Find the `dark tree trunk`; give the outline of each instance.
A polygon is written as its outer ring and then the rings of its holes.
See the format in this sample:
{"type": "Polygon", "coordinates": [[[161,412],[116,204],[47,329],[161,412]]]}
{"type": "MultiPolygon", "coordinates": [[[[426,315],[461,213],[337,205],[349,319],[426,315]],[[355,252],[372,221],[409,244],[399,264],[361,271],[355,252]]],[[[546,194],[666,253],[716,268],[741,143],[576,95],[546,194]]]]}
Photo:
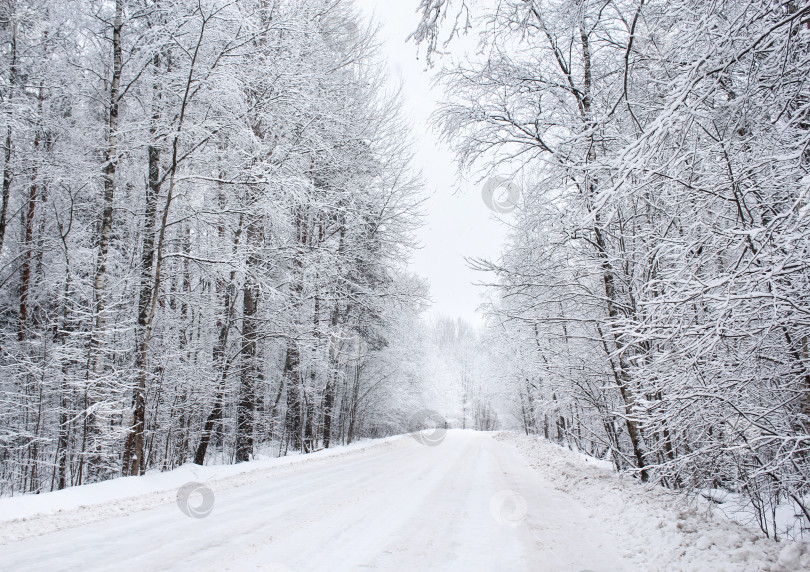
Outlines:
{"type": "Polygon", "coordinates": [[[301,382],[299,378],[300,360],[300,356],[296,340],[289,340],[287,348],[284,368],[285,374],[285,383],[287,390],[287,411],[285,427],[288,438],[292,437],[292,442],[294,449],[301,450],[303,445],[302,424],[302,407],[301,382]]]}
{"type": "MultiPolygon", "coordinates": [[[[24,248],[21,276],[18,337],[18,341],[23,341],[26,336],[29,308],[29,298],[31,279],[31,262],[32,256],[34,228],[39,189],[37,177],[37,151],[40,147],[41,133],[38,129],[34,139],[34,164],[32,170],[32,175],[27,202],[27,210],[25,219],[24,248]]],[[[41,89],[40,91],[40,112],[41,108],[41,89]]]]}
{"type": "Polygon", "coordinates": [[[9,107],[4,150],[4,163],[2,183],[2,203],[0,207],[0,252],[1,254],[7,227],[7,214],[10,197],[10,188],[12,180],[12,170],[11,166],[12,152],[12,127],[14,92],[17,81],[17,48],[16,44],[17,34],[17,25],[15,15],[11,14],[9,18],[11,30],[9,78],[7,97],[9,107]]]}
{"type": "MultiPolygon", "coordinates": [[[[231,270],[227,285],[221,278],[217,282],[217,291],[223,295],[223,309],[217,324],[219,332],[217,342],[213,349],[213,361],[220,373],[220,377],[213,407],[205,422],[198,447],[195,452],[194,463],[203,466],[214,428],[221,422],[223,411],[223,401],[225,392],[229,362],[226,355],[230,330],[233,322],[236,299],[236,270],[231,270]]],[[[240,214],[238,226],[234,236],[233,253],[237,251],[242,230],[244,217],[240,214]]],[[[222,210],[227,206],[224,193],[220,193],[219,203],[222,210]]],[[[225,236],[225,229],[224,222],[220,222],[218,232],[221,239],[225,236]]]]}
{"type": "Polygon", "coordinates": [[[262,237],[261,220],[252,220],[247,226],[247,245],[252,249],[247,262],[247,273],[243,289],[243,317],[241,357],[242,361],[237,408],[236,462],[248,461],[253,453],[256,398],[255,392],[257,380],[261,373],[261,366],[257,358],[259,329],[258,308],[260,295],[257,275],[260,271],[260,261],[258,255],[262,237]]]}
{"type": "MultiPolygon", "coordinates": [[[[138,373],[136,385],[133,389],[133,423],[127,436],[124,455],[123,475],[141,475],[145,467],[142,461],[144,452],[144,440],[143,435],[145,423],[146,399],[145,401],[148,349],[148,337],[147,332],[153,288],[153,272],[155,249],[155,230],[157,210],[157,201],[160,191],[160,150],[156,141],[159,116],[159,89],[156,82],[153,85],[152,120],[150,127],[150,144],[147,149],[148,165],[148,177],[144,215],[140,281],[136,333],[136,369],[138,373]]],[[[159,74],[160,58],[155,54],[152,65],[155,74],[159,74]]]]}
{"type": "MultiPolygon", "coordinates": [[[[300,351],[297,339],[290,338],[288,342],[284,369],[287,392],[287,413],[285,426],[288,437],[292,437],[294,449],[303,450],[305,414],[306,414],[303,392],[303,380],[300,369],[301,365],[300,351]]],[[[299,207],[296,219],[298,246],[293,261],[295,272],[294,283],[292,287],[293,302],[293,311],[297,325],[303,301],[304,283],[304,262],[303,258],[308,242],[307,222],[303,207],[299,207]]]]}

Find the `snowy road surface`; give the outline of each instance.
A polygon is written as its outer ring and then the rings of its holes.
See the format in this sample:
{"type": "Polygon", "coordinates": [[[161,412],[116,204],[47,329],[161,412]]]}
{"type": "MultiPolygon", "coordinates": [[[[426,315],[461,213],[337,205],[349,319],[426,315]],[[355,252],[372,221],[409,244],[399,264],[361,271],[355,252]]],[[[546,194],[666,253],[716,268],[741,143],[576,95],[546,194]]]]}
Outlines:
{"type": "Polygon", "coordinates": [[[185,516],[174,502],[18,541],[0,547],[1,570],[266,570],[299,572],[355,570],[426,571],[614,571],[627,569],[615,548],[615,540],[589,517],[588,510],[571,497],[550,487],[509,442],[495,440],[491,434],[451,431],[439,446],[426,446],[407,436],[343,455],[290,464],[240,487],[208,482],[216,497],[214,509],[207,518],[196,519],[185,516]]]}

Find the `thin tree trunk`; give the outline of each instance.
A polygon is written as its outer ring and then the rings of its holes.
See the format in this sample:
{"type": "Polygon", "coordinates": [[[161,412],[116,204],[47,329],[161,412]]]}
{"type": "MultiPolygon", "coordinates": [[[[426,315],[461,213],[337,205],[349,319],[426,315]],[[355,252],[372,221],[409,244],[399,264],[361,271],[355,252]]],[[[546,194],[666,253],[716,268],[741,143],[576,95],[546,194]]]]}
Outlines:
{"type": "MultiPolygon", "coordinates": [[[[309,392],[305,394],[306,408],[306,418],[304,444],[304,448],[305,452],[310,452],[314,450],[315,446],[317,430],[315,426],[316,421],[315,400],[315,389],[317,377],[317,356],[321,338],[320,331],[320,300],[318,288],[318,274],[316,271],[314,279],[314,291],[313,332],[314,341],[312,351],[312,362],[310,368],[310,377],[309,392]]],[[[318,229],[317,242],[313,246],[317,249],[324,239],[323,225],[319,222],[318,229]]]]}
{"type": "MultiPolygon", "coordinates": [[[[285,382],[287,389],[287,410],[286,425],[288,433],[293,439],[294,449],[301,450],[303,446],[304,418],[304,404],[302,392],[303,381],[300,370],[301,360],[296,331],[296,336],[291,337],[288,341],[285,363],[285,382]]],[[[293,263],[295,271],[294,283],[292,287],[293,303],[293,311],[296,327],[301,310],[304,283],[304,263],[303,258],[308,236],[303,208],[299,207],[296,219],[298,246],[296,250],[293,263]]]]}
{"type": "MultiPolygon", "coordinates": [[[[325,448],[329,448],[331,441],[331,436],[338,368],[338,363],[334,354],[335,352],[330,351],[327,376],[327,381],[324,394],[323,413],[322,441],[325,448]]],[[[332,332],[335,332],[340,318],[339,304],[336,300],[330,322],[332,332]]]]}
{"type": "MultiPolygon", "coordinates": [[[[313,358],[310,367],[310,395],[305,395],[306,407],[306,417],[304,444],[304,452],[311,452],[315,449],[316,429],[314,426],[316,420],[314,390],[317,377],[317,354],[319,343],[320,299],[316,293],[314,303],[314,307],[313,328],[315,341],[313,344],[312,356],[313,358]]],[[[317,274],[315,278],[317,284],[317,274]]]]}
{"type": "MultiPolygon", "coordinates": [[[[322,441],[325,448],[329,447],[331,443],[331,436],[338,377],[338,365],[337,357],[333,351],[330,351],[327,375],[327,381],[324,394],[323,413],[322,441]]],[[[335,294],[335,305],[333,309],[330,322],[331,330],[331,335],[335,335],[337,331],[337,327],[340,321],[340,311],[339,294],[336,289],[335,294]]],[[[337,257],[338,261],[342,260],[345,247],[345,236],[346,230],[342,217],[340,221],[339,238],[339,242],[337,252],[337,257]]],[[[338,275],[341,274],[342,269],[338,267],[338,275]]]]}
{"type": "Polygon", "coordinates": [[[101,444],[98,439],[100,429],[97,422],[96,415],[92,410],[98,399],[96,394],[94,377],[98,378],[103,374],[105,363],[104,347],[106,342],[106,310],[107,258],[112,236],[113,213],[118,155],[118,135],[120,87],[123,61],[121,38],[121,31],[123,24],[123,0],[116,0],[113,27],[113,65],[109,96],[109,113],[106,133],[108,144],[105,154],[103,170],[104,182],[103,204],[93,288],[95,304],[93,309],[94,321],[89,344],[89,357],[87,377],[88,386],[85,392],[86,409],[84,427],[83,448],[87,446],[91,456],[88,460],[88,471],[92,474],[99,469],[101,462],[101,444]]]}
{"type": "MultiPolygon", "coordinates": [[[[136,327],[136,369],[139,373],[136,386],[133,390],[133,425],[129,428],[124,454],[123,475],[137,475],[143,472],[143,436],[145,413],[145,391],[146,383],[145,374],[147,366],[148,349],[146,342],[146,332],[152,294],[152,278],[155,250],[155,229],[157,209],[157,201],[161,188],[160,171],[160,149],[157,143],[157,124],[160,114],[159,102],[160,92],[156,79],[152,88],[153,93],[151,123],[150,128],[150,143],[147,149],[148,165],[148,175],[143,226],[138,311],[136,327]]],[[[156,54],[153,59],[152,66],[156,77],[160,72],[160,56],[156,54]]]]}
{"type": "MultiPolygon", "coordinates": [[[[26,331],[28,319],[31,276],[31,265],[36,207],[38,201],[39,185],[37,178],[38,172],[36,162],[41,140],[41,133],[38,128],[34,140],[34,160],[32,170],[32,178],[29,189],[25,222],[23,264],[22,262],[20,292],[18,338],[22,342],[26,337],[26,331]]],[[[42,102],[42,92],[40,88],[40,113],[42,102]]]]}
{"type": "Polygon", "coordinates": [[[258,358],[258,346],[259,328],[258,309],[260,294],[258,275],[261,271],[261,261],[258,253],[261,248],[263,239],[262,216],[256,216],[247,226],[247,245],[250,250],[247,262],[247,271],[243,288],[243,319],[241,357],[242,361],[237,408],[236,462],[248,461],[253,453],[256,398],[256,386],[261,368],[258,358]]]}
{"type": "Polygon", "coordinates": [[[347,434],[346,444],[350,444],[353,440],[355,435],[357,415],[358,405],[359,390],[360,370],[359,365],[354,365],[353,387],[349,412],[349,422],[347,434]]]}
{"type": "Polygon", "coordinates": [[[7,99],[9,107],[4,150],[4,165],[2,183],[2,203],[0,207],[0,253],[1,255],[7,226],[7,214],[10,197],[10,189],[12,178],[11,160],[12,156],[12,131],[13,111],[14,93],[17,81],[17,47],[16,43],[17,35],[16,15],[12,13],[10,17],[11,34],[10,51],[9,82],[7,99]]]}
{"type": "MultiPolygon", "coordinates": [[[[160,286],[160,263],[155,261],[156,251],[159,259],[165,233],[165,227],[173,188],[177,141],[179,137],[179,127],[174,142],[173,149],[172,176],[169,195],[163,211],[162,222],[156,247],[156,234],[155,227],[157,211],[157,201],[163,180],[160,176],[160,151],[156,139],[157,121],[159,117],[159,109],[157,99],[153,99],[152,120],[150,127],[150,144],[147,150],[149,171],[147,185],[141,260],[141,267],[136,335],[135,367],[137,372],[136,384],[133,389],[132,422],[126,443],[124,459],[124,474],[135,475],[143,474],[146,467],[144,437],[147,405],[146,401],[149,360],[149,345],[160,286]]],[[[159,60],[157,54],[153,61],[154,74],[159,74],[159,60]]],[[[160,98],[156,82],[153,86],[153,98],[160,98]]]]}
{"type": "Polygon", "coordinates": [[[302,420],[301,403],[302,405],[300,374],[300,355],[296,340],[292,339],[288,341],[284,368],[285,374],[284,382],[287,388],[287,410],[285,426],[288,437],[292,437],[294,449],[299,450],[302,448],[302,420]]]}
{"type": "Polygon", "coordinates": [[[106,300],[107,258],[112,235],[113,213],[118,155],[119,94],[123,61],[121,38],[121,31],[123,24],[123,0],[115,0],[115,16],[113,26],[113,68],[109,96],[109,112],[107,128],[108,146],[106,150],[103,170],[104,180],[103,208],[98,247],[97,261],[93,287],[95,298],[95,322],[91,342],[93,353],[93,363],[92,370],[97,376],[103,372],[104,362],[103,346],[106,328],[106,300]]]}
{"type": "Polygon", "coordinates": [[[161,221],[157,233],[157,243],[154,249],[154,270],[151,286],[149,290],[150,296],[146,313],[141,321],[141,338],[136,356],[138,379],[134,397],[133,428],[131,455],[131,465],[137,462],[138,466],[130,466],[130,474],[142,474],[146,466],[144,452],[144,434],[145,426],[149,344],[153,331],[153,326],[161,284],[161,274],[164,257],[163,252],[170,209],[174,197],[177,170],[180,160],[180,140],[189,103],[192,96],[192,87],[197,59],[205,34],[207,19],[203,19],[196,45],[189,66],[189,72],[185,82],[184,93],[180,104],[176,129],[173,136],[171,160],[168,170],[158,181],[159,186],[168,177],[168,188],[161,215],[161,221]]]}
{"type": "MultiPolygon", "coordinates": [[[[605,291],[605,301],[609,317],[612,341],[618,355],[617,364],[610,360],[614,370],[615,377],[625,408],[625,421],[642,481],[647,481],[648,474],[645,468],[641,429],[633,418],[635,399],[630,387],[630,378],[624,352],[624,346],[615,330],[615,325],[619,316],[615,283],[615,271],[610,259],[599,212],[594,215],[594,231],[597,254],[601,262],[603,283],[605,291]]],[[[586,125],[592,125],[591,110],[591,92],[592,78],[589,36],[582,23],[580,33],[584,66],[583,71],[583,82],[584,88],[581,101],[582,117],[586,125]]],[[[592,162],[596,159],[595,142],[592,140],[587,153],[586,162],[592,162]]],[[[586,186],[589,200],[594,197],[595,181],[587,181],[586,186]]]]}
{"type": "MultiPolygon", "coordinates": [[[[259,288],[255,277],[249,275],[245,280],[243,291],[243,341],[241,351],[242,365],[239,388],[239,397],[237,408],[236,463],[248,461],[253,453],[254,441],[253,434],[254,428],[255,398],[255,389],[257,374],[259,367],[257,356],[259,288]]],[[[258,262],[254,257],[253,264],[248,263],[249,273],[258,271],[258,262]]],[[[254,222],[248,228],[248,243],[251,244],[251,235],[255,235],[254,222]]]]}
{"type": "MultiPolygon", "coordinates": [[[[213,360],[220,372],[220,378],[215,397],[214,404],[211,411],[206,419],[198,446],[195,453],[194,464],[203,465],[214,427],[222,420],[224,396],[229,362],[226,357],[226,353],[229,335],[234,316],[234,311],[236,295],[236,270],[231,270],[229,281],[224,287],[218,281],[218,289],[224,289],[224,297],[222,317],[219,323],[219,335],[213,350],[213,360]]],[[[242,230],[243,220],[243,215],[240,215],[238,226],[234,238],[233,253],[237,251],[242,230]]],[[[225,235],[224,225],[220,224],[219,231],[220,239],[225,235]]],[[[220,194],[220,201],[221,209],[225,207],[224,195],[220,194]]]]}

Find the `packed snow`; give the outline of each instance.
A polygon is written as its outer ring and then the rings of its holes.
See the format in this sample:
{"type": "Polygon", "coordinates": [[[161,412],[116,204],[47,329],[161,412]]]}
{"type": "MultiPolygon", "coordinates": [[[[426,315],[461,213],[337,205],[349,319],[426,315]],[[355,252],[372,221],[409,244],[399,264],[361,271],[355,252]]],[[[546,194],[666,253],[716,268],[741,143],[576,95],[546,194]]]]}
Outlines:
{"type": "Polygon", "coordinates": [[[313,455],[260,460],[233,466],[185,466],[173,471],[120,479],[62,491],[0,500],[0,536],[3,570],[225,570],[334,571],[358,569],[472,571],[770,570],[774,571],[810,569],[810,552],[806,543],[775,543],[700,507],[689,507],[680,497],[614,474],[604,464],[537,438],[501,433],[449,430],[444,440],[418,440],[406,435],[322,451],[313,455]],[[188,481],[203,483],[216,498],[208,517],[191,519],[176,504],[178,490],[188,481]]]}
{"type": "Polygon", "coordinates": [[[513,444],[521,452],[540,476],[554,487],[589,508],[588,515],[612,535],[627,570],[672,570],[717,572],[810,570],[810,545],[807,541],[778,543],[762,537],[761,533],[731,521],[720,511],[711,506],[656,486],[644,486],[638,480],[612,472],[610,464],[571,451],[538,437],[501,433],[495,438],[513,444]]]}

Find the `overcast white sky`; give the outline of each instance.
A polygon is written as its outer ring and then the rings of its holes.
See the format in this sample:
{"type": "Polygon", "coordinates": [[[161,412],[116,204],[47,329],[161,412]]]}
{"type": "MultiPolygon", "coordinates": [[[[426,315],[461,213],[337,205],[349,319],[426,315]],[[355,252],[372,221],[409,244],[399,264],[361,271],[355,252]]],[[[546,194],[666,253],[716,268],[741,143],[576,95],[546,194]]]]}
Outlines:
{"type": "Polygon", "coordinates": [[[475,310],[481,301],[482,288],[471,284],[486,277],[467,268],[464,260],[465,256],[497,258],[506,232],[506,225],[496,220],[481,198],[481,189],[473,177],[461,184],[451,152],[438,141],[438,136],[431,128],[430,116],[442,96],[440,87],[431,88],[433,72],[425,69],[424,58],[417,60],[417,51],[413,42],[404,42],[418,23],[418,0],[355,0],[358,7],[380,24],[383,53],[387,58],[391,77],[402,84],[406,112],[410,117],[417,146],[416,168],[422,171],[429,198],[424,208],[427,212],[426,225],[417,233],[423,247],[414,254],[412,266],[414,272],[430,280],[433,312],[462,317],[476,325],[482,322],[475,310]]]}

